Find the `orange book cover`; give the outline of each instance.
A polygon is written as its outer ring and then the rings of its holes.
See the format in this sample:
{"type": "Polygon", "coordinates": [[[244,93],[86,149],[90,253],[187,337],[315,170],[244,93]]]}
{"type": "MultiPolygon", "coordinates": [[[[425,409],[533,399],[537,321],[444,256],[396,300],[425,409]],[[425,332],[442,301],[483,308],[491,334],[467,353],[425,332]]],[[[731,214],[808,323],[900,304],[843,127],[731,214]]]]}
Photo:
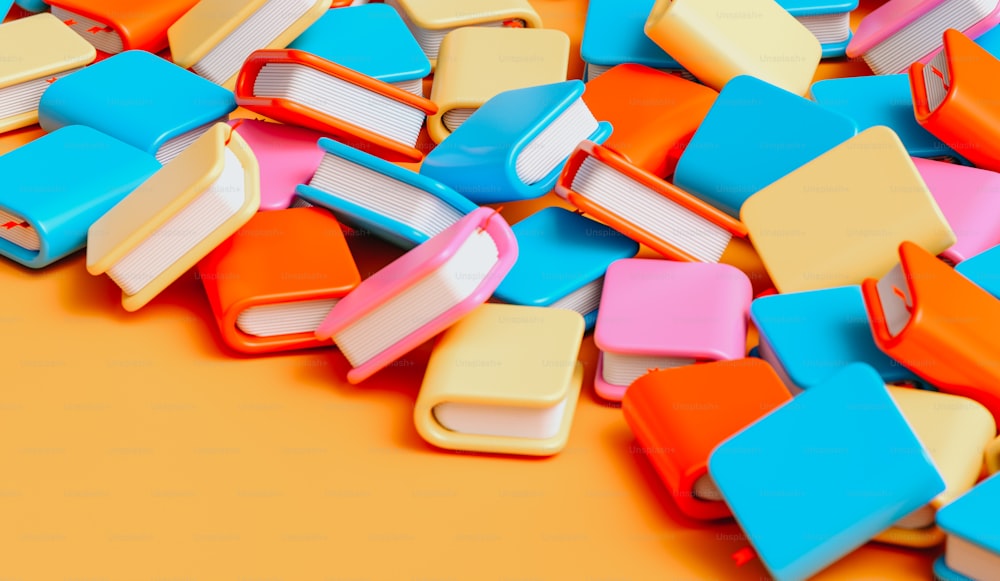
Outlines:
{"type": "Polygon", "coordinates": [[[360,276],[338,221],[327,210],[311,207],[304,207],[256,213],[249,222],[198,263],[198,277],[203,284],[224,342],[234,350],[254,354],[330,345],[315,338],[314,331],[338,299],[344,296],[360,283],[360,276]]]}
{"type": "MultiPolygon", "coordinates": [[[[155,54],[168,47],[167,30],[172,24],[196,4],[199,0],[158,0],[154,2],[138,2],[134,0],[52,0],[48,2],[53,7],[62,9],[110,28],[121,38],[122,50],[144,50],[155,54]]],[[[102,32],[96,24],[82,31],[85,39],[88,34],[96,34],[102,32]]]]}
{"type": "Polygon", "coordinates": [[[582,98],[597,119],[610,122],[615,130],[602,146],[614,151],[636,166],[664,179],[671,175],[685,147],[718,96],[718,92],[711,88],[668,73],[637,64],[622,64],[614,67],[597,78],[588,82],[582,98]]]}

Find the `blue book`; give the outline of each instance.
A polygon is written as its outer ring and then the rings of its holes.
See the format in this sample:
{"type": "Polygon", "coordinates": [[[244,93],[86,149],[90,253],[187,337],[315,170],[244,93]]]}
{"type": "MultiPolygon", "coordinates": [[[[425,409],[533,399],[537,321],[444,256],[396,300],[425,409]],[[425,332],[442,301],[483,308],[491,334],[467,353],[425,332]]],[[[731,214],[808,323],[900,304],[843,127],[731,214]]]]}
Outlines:
{"type": "Polygon", "coordinates": [[[70,126],[45,135],[0,157],[0,174],[3,178],[3,186],[0,190],[0,255],[31,268],[42,268],[85,247],[90,226],[117,203],[160,169],[160,165],[153,156],[90,128],[82,126],[70,126]]]}
{"type": "Polygon", "coordinates": [[[840,57],[845,55],[847,46],[853,36],[850,26],[850,13],[858,7],[858,0],[777,0],[776,2],[794,17],[817,38],[821,45],[823,58],[840,57]]]}
{"type": "Polygon", "coordinates": [[[962,261],[955,266],[955,270],[995,297],[1000,298],[1000,246],[996,246],[962,261]]]}
{"type": "Polygon", "coordinates": [[[858,129],[854,121],[792,93],[750,76],[738,76],[726,84],[679,159],[673,178],[674,184],[737,218],[743,202],[756,192],[855,135],[858,129]]]}
{"type": "Polygon", "coordinates": [[[889,395],[881,377],[866,364],[851,364],[815,388],[810,388],[719,445],[709,457],[708,471],[761,560],[776,581],[802,580],[810,577],[929,502],[946,488],[930,457],[889,395]]]}
{"type": "Polygon", "coordinates": [[[943,572],[952,572],[958,575],[944,578],[948,581],[952,579],[961,580],[967,578],[982,581],[994,581],[1000,578],[1000,474],[996,474],[981,482],[956,500],[940,509],[937,514],[937,523],[947,534],[946,552],[941,563],[943,572]]]}
{"type": "Polygon", "coordinates": [[[13,0],[16,4],[25,10],[31,12],[41,12],[48,9],[49,5],[42,0],[13,0]]]}
{"type": "Polygon", "coordinates": [[[575,212],[558,207],[547,207],[525,218],[512,226],[518,246],[518,257],[513,267],[493,294],[495,298],[509,304],[558,308],[573,310],[584,316],[587,331],[592,329],[596,321],[603,285],[603,277],[608,266],[616,260],[634,257],[639,249],[639,244],[611,228],[575,212]]]}
{"type": "Polygon", "coordinates": [[[949,159],[971,165],[954,150],[918,124],[915,118],[908,75],[896,74],[828,79],[813,84],[810,90],[812,99],[828,110],[848,117],[855,121],[860,132],[875,126],[887,126],[897,134],[910,156],[933,159],[949,159]]]}
{"type": "Polygon", "coordinates": [[[477,208],[478,206],[438,181],[421,175],[375,156],[327,138],[321,138],[317,144],[326,153],[309,183],[296,186],[296,195],[310,204],[328,209],[343,223],[353,228],[368,231],[402,248],[409,249],[422,243],[443,231],[477,208]]]}
{"type": "Polygon", "coordinates": [[[149,153],[165,164],[176,156],[217,122],[225,122],[236,107],[234,93],[146,51],[133,50],[120,53],[81,70],[55,83],[45,91],[39,104],[39,122],[43,129],[50,131],[69,125],[86,125],[149,153]]]}
{"type": "Polygon", "coordinates": [[[759,355],[773,366],[789,387],[797,390],[808,389],[822,383],[851,363],[865,363],[871,366],[886,383],[906,383],[923,384],[919,377],[882,352],[874,342],[860,286],[854,286],[773,295],[759,298],[751,303],[750,316],[760,334],[759,355]]]}
{"type": "Polygon", "coordinates": [[[585,80],[592,80],[618,64],[634,63],[668,72],[682,70],[682,66],[644,34],[644,25],[656,0],[590,0],[587,11],[580,49],[581,58],[586,65],[585,80]]]}
{"type": "Polygon", "coordinates": [[[396,10],[386,4],[369,4],[360,6],[330,9],[291,43],[288,48],[308,52],[371,77],[397,86],[418,95],[422,95],[422,80],[431,73],[431,63],[396,10]]]}
{"type": "Polygon", "coordinates": [[[582,99],[585,84],[576,80],[505,91],[488,100],[425,157],[419,173],[443,182],[478,205],[538,198],[551,191],[569,156],[577,145],[585,139],[600,144],[611,134],[611,124],[596,120],[582,99]]]}

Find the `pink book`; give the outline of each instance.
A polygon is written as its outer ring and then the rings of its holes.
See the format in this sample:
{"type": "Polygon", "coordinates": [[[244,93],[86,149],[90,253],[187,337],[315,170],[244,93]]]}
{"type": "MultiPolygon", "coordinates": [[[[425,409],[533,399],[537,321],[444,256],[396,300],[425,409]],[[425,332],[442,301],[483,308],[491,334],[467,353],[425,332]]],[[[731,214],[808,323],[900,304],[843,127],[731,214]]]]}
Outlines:
{"type": "Polygon", "coordinates": [[[607,271],[594,334],[595,343],[601,351],[595,377],[595,391],[603,398],[613,401],[621,401],[629,385],[636,379],[651,370],[668,368],[708,361],[740,359],[745,356],[747,315],[752,296],[751,282],[738,268],[723,264],[672,261],[649,259],[623,259],[612,263],[607,271]]]}
{"type": "Polygon", "coordinates": [[[911,158],[956,236],[956,243],[939,255],[955,265],[967,258],[1000,244],[1000,174],[978,168],[919,158],[911,158]]]}
{"type": "Polygon", "coordinates": [[[235,119],[228,122],[250,147],[258,161],[260,169],[261,211],[286,209],[292,205],[295,199],[297,185],[309,183],[324,157],[324,151],[317,146],[317,142],[324,134],[299,127],[248,119],[235,119]]]}
{"type": "Polygon", "coordinates": [[[492,208],[478,208],[439,234],[411,250],[360,284],[355,290],[339,301],[316,331],[316,338],[333,340],[353,367],[346,378],[352,383],[359,383],[447,328],[488,299],[517,260],[517,245],[513,232],[503,218],[492,208]]]}
{"type": "Polygon", "coordinates": [[[941,51],[944,30],[955,28],[974,40],[1000,22],[1000,0],[890,0],[866,16],[859,25],[846,50],[847,57],[862,57],[876,74],[896,74],[905,72],[913,62],[927,63],[941,51]]]}

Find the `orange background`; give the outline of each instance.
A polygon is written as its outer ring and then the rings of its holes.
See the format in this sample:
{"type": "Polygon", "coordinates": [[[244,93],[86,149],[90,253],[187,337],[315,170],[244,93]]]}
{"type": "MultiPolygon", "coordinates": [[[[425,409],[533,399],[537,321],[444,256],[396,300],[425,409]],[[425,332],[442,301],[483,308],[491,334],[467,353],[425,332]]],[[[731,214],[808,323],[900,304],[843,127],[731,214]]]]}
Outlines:
{"type": "MultiPolygon", "coordinates": [[[[443,452],[422,442],[412,424],[412,410],[429,350],[427,345],[358,387],[346,384],[347,361],[334,349],[253,358],[233,356],[222,347],[202,290],[192,271],[137,314],[123,312],[118,288],[107,278],[89,276],[81,253],[38,273],[4,261],[0,265],[2,355],[0,412],[0,579],[275,579],[328,580],[575,579],[757,580],[768,577],[758,561],[736,568],[729,556],[747,543],[734,523],[705,524],[688,521],[676,511],[645,458],[639,454],[619,408],[598,401],[591,388],[596,351],[588,336],[580,353],[588,373],[567,449],[544,460],[443,452]]],[[[929,579],[933,551],[915,552],[870,543],[824,572],[819,579],[929,579]]],[[[547,24],[570,32],[578,55],[584,0],[532,0],[547,24]]],[[[397,254],[387,246],[354,237],[363,275],[397,254]]],[[[824,64],[820,76],[868,73],[864,63],[824,64]]],[[[0,152],[40,135],[37,128],[0,139],[0,152]]],[[[513,221],[552,199],[508,207],[504,212],[513,221]]],[[[578,78],[583,68],[575,59],[569,75],[578,78]]]]}

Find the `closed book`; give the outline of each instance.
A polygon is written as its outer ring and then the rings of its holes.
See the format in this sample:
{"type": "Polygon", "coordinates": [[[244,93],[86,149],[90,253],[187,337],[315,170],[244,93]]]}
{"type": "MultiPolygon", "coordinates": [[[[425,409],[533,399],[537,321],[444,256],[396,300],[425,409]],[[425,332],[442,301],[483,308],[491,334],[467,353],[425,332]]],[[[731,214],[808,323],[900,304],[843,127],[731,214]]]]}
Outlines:
{"type": "Polygon", "coordinates": [[[232,93],[155,55],[139,50],[131,50],[103,60],[56,84],[46,91],[39,104],[39,121],[43,129],[50,131],[69,125],[87,125],[156,156],[161,163],[169,162],[218,122],[226,122],[237,104],[232,93]]]}

